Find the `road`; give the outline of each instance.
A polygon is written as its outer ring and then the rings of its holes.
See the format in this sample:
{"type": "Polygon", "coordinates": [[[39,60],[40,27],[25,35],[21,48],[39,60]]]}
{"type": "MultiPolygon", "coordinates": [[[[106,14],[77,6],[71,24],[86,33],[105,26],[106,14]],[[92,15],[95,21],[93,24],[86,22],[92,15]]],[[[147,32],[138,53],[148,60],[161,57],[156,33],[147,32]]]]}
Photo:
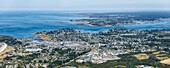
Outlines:
{"type": "Polygon", "coordinates": [[[4,51],[7,47],[7,44],[5,43],[0,43],[0,53],[4,51]]]}

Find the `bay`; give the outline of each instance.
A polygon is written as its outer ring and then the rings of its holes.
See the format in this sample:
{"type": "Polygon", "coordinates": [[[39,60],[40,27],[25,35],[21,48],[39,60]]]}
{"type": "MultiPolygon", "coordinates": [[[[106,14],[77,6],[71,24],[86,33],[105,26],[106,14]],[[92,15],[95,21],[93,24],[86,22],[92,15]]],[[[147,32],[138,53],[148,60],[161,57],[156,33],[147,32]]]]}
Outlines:
{"type": "Polygon", "coordinates": [[[33,32],[48,31],[55,30],[63,28],[71,28],[84,31],[91,32],[98,32],[105,31],[109,29],[115,28],[119,28],[136,29],[170,29],[170,21],[169,19],[165,20],[162,20],[158,22],[154,23],[150,23],[134,24],[125,25],[113,26],[105,27],[107,26],[96,26],[78,25],[78,24],[82,22],[72,22],[69,20],[74,19],[86,19],[89,17],[86,17],[79,15],[75,13],[63,12],[55,12],[35,11],[9,11],[7,12],[0,12],[0,35],[5,35],[12,36],[18,38],[22,38],[26,37],[33,36],[32,34],[33,32]]]}

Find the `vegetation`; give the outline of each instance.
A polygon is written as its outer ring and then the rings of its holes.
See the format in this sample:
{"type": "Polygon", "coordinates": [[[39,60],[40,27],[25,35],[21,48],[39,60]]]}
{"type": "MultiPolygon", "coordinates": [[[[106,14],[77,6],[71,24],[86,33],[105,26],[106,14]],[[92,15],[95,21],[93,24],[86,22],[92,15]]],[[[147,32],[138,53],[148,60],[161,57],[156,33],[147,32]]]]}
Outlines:
{"type": "Polygon", "coordinates": [[[138,59],[140,60],[147,59],[150,57],[146,54],[135,54],[134,56],[138,59]]]}
{"type": "Polygon", "coordinates": [[[156,56],[152,56],[154,55],[150,52],[147,52],[145,53],[151,56],[147,59],[140,60],[138,59],[134,56],[132,56],[138,54],[139,55],[142,53],[133,53],[129,54],[121,55],[118,56],[122,58],[119,60],[109,61],[105,63],[99,64],[85,63],[76,63],[75,61],[70,63],[71,64],[66,65],[69,66],[77,66],[75,67],[85,66],[91,68],[110,68],[121,67],[122,68],[123,67],[136,68],[137,65],[145,65],[161,68],[170,68],[170,65],[162,64],[157,60],[155,59],[157,58],[153,58],[156,56]]]}

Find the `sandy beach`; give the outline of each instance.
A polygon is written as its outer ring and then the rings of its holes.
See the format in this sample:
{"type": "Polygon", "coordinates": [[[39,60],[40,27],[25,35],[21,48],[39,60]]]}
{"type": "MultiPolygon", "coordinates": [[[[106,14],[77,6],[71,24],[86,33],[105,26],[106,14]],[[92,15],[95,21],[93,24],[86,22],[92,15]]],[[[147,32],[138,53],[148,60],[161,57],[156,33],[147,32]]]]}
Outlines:
{"type": "Polygon", "coordinates": [[[4,51],[6,49],[7,45],[6,43],[0,43],[0,53],[4,51]]]}

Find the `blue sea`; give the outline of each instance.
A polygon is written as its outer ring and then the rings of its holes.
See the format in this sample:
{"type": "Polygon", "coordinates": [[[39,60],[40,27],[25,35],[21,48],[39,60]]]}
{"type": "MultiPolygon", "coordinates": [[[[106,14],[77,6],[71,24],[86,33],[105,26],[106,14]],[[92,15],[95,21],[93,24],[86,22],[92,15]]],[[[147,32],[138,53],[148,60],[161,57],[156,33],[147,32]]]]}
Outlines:
{"type": "Polygon", "coordinates": [[[48,31],[55,30],[63,28],[73,28],[79,30],[90,32],[96,32],[105,31],[109,29],[115,28],[119,28],[136,29],[170,29],[170,20],[162,20],[158,22],[154,23],[149,23],[129,25],[111,26],[112,27],[100,26],[95,26],[77,25],[83,22],[72,22],[69,20],[74,19],[87,19],[89,18],[81,15],[79,15],[73,12],[58,12],[52,11],[54,12],[46,11],[0,11],[0,35],[4,35],[11,36],[18,38],[21,38],[33,36],[32,34],[33,32],[48,31]]]}

